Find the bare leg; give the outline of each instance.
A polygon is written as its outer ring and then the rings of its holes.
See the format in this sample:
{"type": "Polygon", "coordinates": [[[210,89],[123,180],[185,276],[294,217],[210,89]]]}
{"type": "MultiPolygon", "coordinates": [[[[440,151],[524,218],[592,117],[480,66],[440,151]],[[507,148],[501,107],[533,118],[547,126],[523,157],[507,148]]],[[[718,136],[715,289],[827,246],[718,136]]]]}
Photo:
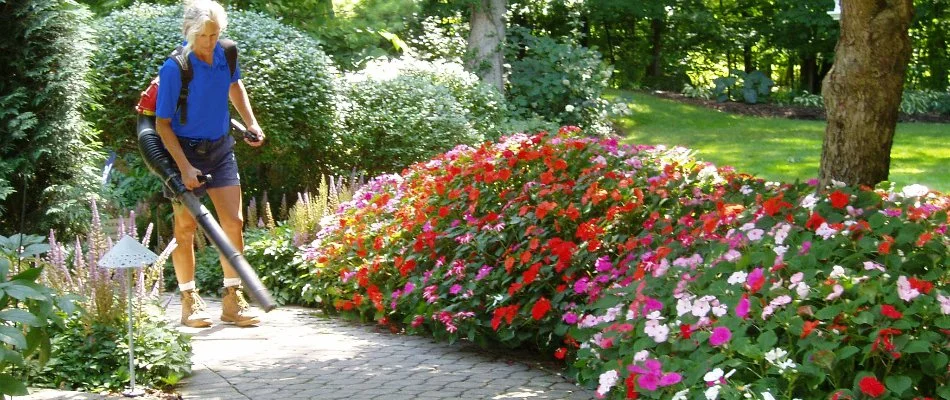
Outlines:
{"type": "MultiPolygon", "coordinates": [[[[228,187],[211,188],[207,191],[214,205],[219,223],[222,229],[227,236],[231,243],[239,252],[243,253],[243,229],[242,196],[241,186],[226,186],[228,187]]],[[[239,278],[238,274],[231,266],[224,257],[219,257],[223,272],[224,278],[239,278]]]]}
{"type": "Polygon", "coordinates": [[[174,236],[178,245],[172,254],[172,258],[176,276],[179,284],[190,282],[195,279],[195,255],[193,242],[197,226],[195,219],[182,203],[173,202],[174,230],[174,236]]]}

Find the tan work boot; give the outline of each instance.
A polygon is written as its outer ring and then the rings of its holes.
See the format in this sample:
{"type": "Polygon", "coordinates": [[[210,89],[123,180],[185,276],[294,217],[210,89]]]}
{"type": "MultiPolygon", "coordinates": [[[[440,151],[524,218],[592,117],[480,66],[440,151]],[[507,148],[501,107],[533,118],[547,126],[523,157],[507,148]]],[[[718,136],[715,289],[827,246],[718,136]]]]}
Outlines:
{"type": "Polygon", "coordinates": [[[196,290],[186,290],[181,292],[181,303],[182,307],[181,324],[188,327],[201,328],[212,326],[211,320],[205,311],[205,304],[198,294],[196,290]]]}
{"type": "Polygon", "coordinates": [[[260,322],[258,318],[248,313],[249,306],[244,298],[243,294],[238,286],[225,287],[225,293],[222,299],[222,309],[221,320],[226,323],[230,323],[240,327],[246,327],[256,325],[260,322]]]}

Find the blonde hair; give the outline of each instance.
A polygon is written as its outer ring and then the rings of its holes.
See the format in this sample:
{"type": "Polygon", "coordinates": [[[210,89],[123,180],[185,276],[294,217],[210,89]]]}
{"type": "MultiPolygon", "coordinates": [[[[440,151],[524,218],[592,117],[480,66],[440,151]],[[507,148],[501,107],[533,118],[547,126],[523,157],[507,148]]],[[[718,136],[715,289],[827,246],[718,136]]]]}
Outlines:
{"type": "Polygon", "coordinates": [[[208,23],[213,22],[217,24],[221,32],[225,31],[228,22],[226,13],[223,7],[215,1],[211,0],[186,0],[184,4],[184,9],[182,31],[187,43],[183,50],[186,55],[193,51],[192,46],[198,34],[208,23]]]}

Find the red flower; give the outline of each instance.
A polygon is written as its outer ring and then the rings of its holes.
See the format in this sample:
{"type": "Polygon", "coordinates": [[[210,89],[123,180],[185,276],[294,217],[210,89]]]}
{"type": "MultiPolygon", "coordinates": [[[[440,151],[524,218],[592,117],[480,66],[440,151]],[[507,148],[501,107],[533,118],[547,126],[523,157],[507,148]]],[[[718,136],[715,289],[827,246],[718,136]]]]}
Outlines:
{"type": "Polygon", "coordinates": [[[817,213],[812,213],[808,221],[806,222],[805,227],[811,230],[815,230],[821,226],[826,220],[817,213]]]}
{"type": "Polygon", "coordinates": [[[859,384],[860,389],[863,393],[872,397],[876,398],[880,396],[885,392],[885,388],[883,384],[873,376],[867,376],[862,378],[859,384]]]}
{"type": "Polygon", "coordinates": [[[903,317],[903,315],[901,312],[897,311],[895,307],[891,305],[886,304],[881,306],[881,314],[889,318],[894,319],[899,319],[903,317]]]}
{"type": "Polygon", "coordinates": [[[689,324],[683,323],[685,324],[680,325],[680,333],[682,338],[684,339],[688,339],[690,338],[692,334],[692,330],[689,324]]]}
{"type": "Polygon", "coordinates": [[[539,320],[543,318],[551,308],[551,304],[549,300],[543,297],[541,297],[534,305],[531,310],[532,316],[535,320],[539,320]]]}
{"type": "Polygon", "coordinates": [[[829,197],[834,208],[841,209],[848,205],[849,201],[849,196],[839,190],[834,191],[829,197]]]}
{"type": "Polygon", "coordinates": [[[805,338],[819,325],[819,321],[815,320],[817,321],[805,321],[804,324],[802,332],[800,338],[804,339],[805,338]]]}
{"type": "Polygon", "coordinates": [[[777,196],[763,202],[763,209],[765,213],[770,216],[773,216],[785,208],[791,208],[793,204],[783,201],[784,193],[782,193],[777,196]]]}
{"type": "Polygon", "coordinates": [[[891,236],[887,235],[883,235],[884,241],[879,244],[878,251],[881,254],[889,254],[891,246],[894,242],[894,240],[891,236]]]}
{"type": "Polygon", "coordinates": [[[567,349],[563,347],[557,349],[554,353],[555,358],[560,360],[565,358],[565,357],[567,353],[567,349]]]}
{"type": "Polygon", "coordinates": [[[921,293],[925,294],[929,294],[933,288],[933,284],[930,282],[912,277],[908,279],[911,287],[921,293]]]}

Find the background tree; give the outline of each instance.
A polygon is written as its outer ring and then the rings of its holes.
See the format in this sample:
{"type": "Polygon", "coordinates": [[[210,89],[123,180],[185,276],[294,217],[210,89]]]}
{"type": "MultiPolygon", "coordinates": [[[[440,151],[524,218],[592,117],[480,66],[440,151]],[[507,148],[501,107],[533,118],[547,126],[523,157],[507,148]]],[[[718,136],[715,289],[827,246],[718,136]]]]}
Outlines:
{"type": "Polygon", "coordinates": [[[469,68],[485,82],[495,87],[500,93],[504,93],[504,82],[503,69],[504,57],[503,46],[505,39],[505,22],[506,0],[477,0],[471,7],[471,29],[468,44],[468,50],[472,57],[467,63],[469,68]]]}
{"type": "Polygon", "coordinates": [[[0,42],[0,68],[6,76],[0,82],[0,235],[18,232],[45,234],[51,228],[58,229],[62,235],[83,231],[89,219],[88,198],[96,194],[102,158],[94,132],[81,116],[80,107],[91,93],[85,79],[89,69],[89,56],[92,45],[89,23],[91,14],[86,8],[70,0],[0,1],[0,34],[5,39],[0,42]]]}
{"type": "Polygon", "coordinates": [[[836,61],[825,80],[823,93],[828,122],[822,149],[819,177],[823,187],[834,180],[853,185],[860,184],[872,186],[889,178],[890,155],[904,83],[904,76],[912,50],[908,32],[913,16],[913,0],[889,0],[873,2],[844,0],[842,4],[841,35],[836,48],[836,61]]]}

